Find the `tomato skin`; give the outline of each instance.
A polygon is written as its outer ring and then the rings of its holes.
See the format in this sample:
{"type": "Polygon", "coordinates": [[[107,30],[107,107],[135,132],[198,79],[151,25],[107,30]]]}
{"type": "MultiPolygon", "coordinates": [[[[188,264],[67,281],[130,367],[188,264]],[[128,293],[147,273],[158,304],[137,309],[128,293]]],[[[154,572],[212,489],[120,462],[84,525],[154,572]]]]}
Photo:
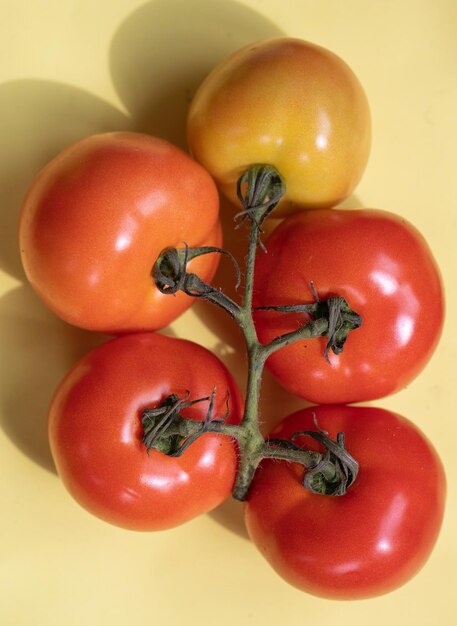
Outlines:
{"type": "MultiPolygon", "coordinates": [[[[257,547],[279,575],[301,590],[323,597],[335,599],[362,599],[387,593],[407,582],[424,564],[432,551],[442,523],[446,486],[442,464],[433,447],[417,427],[403,417],[378,408],[334,405],[311,407],[288,416],[270,435],[288,440],[295,431],[316,430],[315,418],[319,429],[327,431],[333,440],[340,431],[346,432],[346,448],[358,460],[360,467],[358,477],[345,495],[337,497],[312,494],[301,485],[304,469],[297,463],[263,461],[252,484],[245,509],[247,529],[257,547]]],[[[300,437],[298,443],[309,449],[319,450],[319,446],[309,437],[300,437]]]]}
{"type": "Polygon", "coordinates": [[[197,90],[188,113],[188,144],[193,155],[213,176],[224,194],[237,204],[236,185],[238,178],[253,164],[268,164],[277,168],[286,185],[286,193],[273,214],[278,217],[304,209],[336,205],[351,193],[361,178],[367,162],[371,143],[371,120],[366,96],[358,80],[348,66],[338,57],[326,49],[298,39],[278,38],[249,45],[234,54],[215,68],[197,90]]]}
{"type": "MultiPolygon", "coordinates": [[[[314,403],[349,403],[379,398],[402,389],[416,377],[432,355],[441,334],[444,315],[444,295],[439,271],[428,245],[418,231],[404,219],[384,211],[365,209],[361,210],[322,210],[302,213],[288,218],[276,228],[266,242],[267,254],[258,255],[255,279],[255,306],[312,303],[315,299],[310,284],[312,280],[321,300],[338,294],[346,299],[352,309],[362,317],[362,327],[351,332],[341,355],[329,354],[330,365],[323,356],[327,338],[301,341],[280,350],[269,358],[266,365],[287,390],[314,403]]],[[[266,343],[281,334],[294,330],[307,319],[304,314],[269,312],[256,312],[256,324],[260,341],[266,343]]]]}
{"type": "MultiPolygon", "coordinates": [[[[161,294],[153,283],[150,274],[154,263],[162,249],[169,246],[221,245],[221,231],[218,216],[218,196],[215,184],[203,168],[186,154],[166,141],[137,133],[117,132],[90,136],[68,147],[48,164],[36,177],[25,199],[20,220],[20,247],[24,269],[31,284],[40,297],[51,310],[69,323],[88,329],[114,333],[161,328],[168,324],[192,304],[193,299],[180,292],[173,298],[161,294]]],[[[205,280],[211,280],[217,267],[218,255],[212,254],[196,258],[189,266],[205,280]]]]}
{"type": "MultiPolygon", "coordinates": [[[[173,392],[183,397],[188,389],[191,393],[190,400],[208,396],[217,387],[213,417],[224,417],[228,391],[231,424],[239,422],[242,406],[241,396],[233,379],[222,363],[206,349],[192,342],[152,333],[138,333],[113,339],[84,356],[70,371],[61,383],[53,399],[49,415],[49,439],[57,471],[69,492],[84,508],[107,522],[132,530],[160,530],[174,527],[217,506],[231,494],[237,466],[237,453],[233,441],[224,435],[206,434],[190,445],[181,457],[173,458],[154,450],[148,453],[141,440],[142,434],[141,415],[143,410],[156,406],[173,392]]],[[[185,416],[199,421],[205,418],[209,402],[201,402],[185,410],[185,416]]]]}

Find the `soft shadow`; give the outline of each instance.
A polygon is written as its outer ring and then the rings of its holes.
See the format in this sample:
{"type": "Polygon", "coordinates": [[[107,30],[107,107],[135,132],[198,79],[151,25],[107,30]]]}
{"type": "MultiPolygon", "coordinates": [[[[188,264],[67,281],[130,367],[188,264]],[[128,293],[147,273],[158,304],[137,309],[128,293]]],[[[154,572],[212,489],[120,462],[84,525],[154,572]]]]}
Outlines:
{"type": "MultiPolygon", "coordinates": [[[[27,284],[11,290],[0,299],[0,341],[3,362],[8,365],[2,367],[2,376],[0,382],[0,426],[15,445],[31,459],[50,471],[55,471],[48,441],[47,428],[47,418],[50,402],[59,383],[81,356],[112,337],[101,333],[86,331],[67,324],[51,313],[41,302],[27,284]]],[[[172,337],[176,334],[169,326],[160,332],[172,337]]]]}
{"type": "MultiPolygon", "coordinates": [[[[237,273],[233,262],[225,255],[221,255],[220,262],[216,274],[211,283],[221,290],[234,301],[240,303],[244,287],[244,278],[245,260],[248,244],[248,227],[237,228],[234,219],[238,209],[222,196],[221,200],[220,215],[223,233],[223,248],[232,254],[241,271],[241,282],[237,290],[236,285],[237,273]]],[[[222,308],[211,305],[203,300],[196,302],[193,306],[195,313],[204,321],[206,326],[221,340],[221,347],[225,344],[231,349],[244,355],[244,341],[243,336],[238,326],[222,308]]]]}
{"type": "Polygon", "coordinates": [[[222,525],[230,531],[245,539],[250,540],[244,522],[244,504],[232,498],[229,498],[222,504],[208,514],[211,518],[222,525]]]}
{"type": "Polygon", "coordinates": [[[44,307],[28,286],[21,286],[9,292],[0,299],[0,342],[4,363],[0,385],[0,425],[10,439],[23,453],[46,469],[55,471],[47,436],[47,415],[50,402],[57,385],[77,359],[107,338],[103,335],[81,330],[66,324],[51,313],[44,307]]]}
{"type": "Polygon", "coordinates": [[[94,133],[128,129],[131,123],[128,118],[117,109],[93,95],[72,86],[49,81],[31,80],[16,80],[0,85],[0,134],[2,138],[0,149],[0,265],[4,271],[17,278],[24,279],[18,248],[17,239],[19,212],[25,194],[33,178],[44,165],[66,146],[83,137],[94,133]]]}
{"type": "Polygon", "coordinates": [[[135,124],[135,129],[165,138],[182,148],[186,147],[185,130],[187,110],[191,99],[197,87],[213,67],[230,54],[245,45],[257,40],[284,35],[277,26],[255,11],[237,2],[221,0],[158,0],[143,5],[132,13],[122,24],[113,37],[110,55],[110,65],[113,82],[126,108],[131,114],[135,124]]]}
{"type": "Polygon", "coordinates": [[[260,403],[259,419],[261,432],[265,436],[281,421],[290,414],[301,409],[308,407],[312,404],[294,395],[282,387],[278,381],[270,374],[268,370],[265,370],[262,383],[262,395],[260,403]]]}
{"type": "Polygon", "coordinates": [[[356,194],[352,194],[337,206],[338,209],[359,209],[364,208],[364,206],[362,201],[356,194]]]}

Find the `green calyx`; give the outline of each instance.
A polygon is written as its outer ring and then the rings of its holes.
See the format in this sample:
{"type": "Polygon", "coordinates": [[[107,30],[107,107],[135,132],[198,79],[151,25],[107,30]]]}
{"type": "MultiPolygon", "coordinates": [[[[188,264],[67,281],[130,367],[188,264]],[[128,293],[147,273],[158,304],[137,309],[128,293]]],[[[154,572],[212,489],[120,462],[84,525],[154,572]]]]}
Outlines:
{"type": "Polygon", "coordinates": [[[238,195],[243,209],[236,217],[241,223],[250,222],[250,235],[245,271],[245,288],[241,304],[235,302],[220,290],[204,282],[195,274],[187,270],[192,259],[202,254],[217,253],[229,256],[235,267],[238,286],[241,272],[233,256],[223,249],[207,247],[189,249],[186,244],[183,249],[167,248],[159,256],[151,273],[156,286],[163,294],[174,294],[181,290],[189,296],[204,298],[224,309],[239,325],[244,335],[249,366],[244,415],[239,425],[227,424],[228,402],[225,416],[213,416],[215,391],[208,397],[189,400],[190,393],[181,399],[173,393],[158,406],[144,411],[142,416],[143,442],[148,452],[153,449],[171,456],[179,456],[202,435],[209,432],[232,437],[238,442],[239,465],[233,492],[235,499],[246,500],[255,471],[263,459],[271,458],[300,463],[306,468],[303,486],[315,494],[335,496],[343,495],[353,483],[357,475],[358,465],[346,449],[343,433],[339,433],[335,442],[319,430],[296,433],[294,438],[305,435],[318,441],[324,449],[323,453],[308,450],[291,441],[269,439],[265,441],[259,429],[258,414],[263,368],[268,357],[277,350],[296,341],[317,337],[329,338],[323,356],[327,361],[330,350],[336,355],[340,355],[350,334],[361,325],[361,319],[344,298],[337,296],[321,301],[316,291],[314,303],[260,308],[279,312],[306,312],[308,321],[295,331],[275,338],[268,344],[260,344],[255,329],[252,304],[255,260],[257,247],[265,248],[261,240],[262,224],[278,204],[285,191],[283,180],[275,168],[260,164],[251,167],[238,181],[238,195]],[[204,421],[187,420],[180,412],[184,409],[198,402],[209,402],[204,421]]]}

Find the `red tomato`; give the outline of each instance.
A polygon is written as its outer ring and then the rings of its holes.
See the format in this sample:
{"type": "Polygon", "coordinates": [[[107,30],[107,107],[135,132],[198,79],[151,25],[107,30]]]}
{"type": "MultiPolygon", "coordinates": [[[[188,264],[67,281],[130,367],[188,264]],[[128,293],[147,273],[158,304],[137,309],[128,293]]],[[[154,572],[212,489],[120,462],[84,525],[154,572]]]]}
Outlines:
{"type": "MultiPolygon", "coordinates": [[[[141,440],[143,431],[141,417],[143,410],[157,406],[173,392],[184,397],[188,389],[192,399],[209,396],[215,385],[217,389],[213,417],[224,417],[226,410],[227,393],[229,396],[229,423],[239,422],[241,412],[241,397],[234,381],[222,363],[207,350],[191,342],[151,333],[138,333],[114,339],[95,349],[80,360],[62,381],[52,402],[49,418],[49,434],[52,453],[59,474],[70,493],[87,510],[106,521],[125,528],[137,530],[158,530],[174,527],[217,506],[230,495],[236,473],[237,457],[234,442],[226,436],[206,433],[188,447],[182,456],[174,458],[152,449],[149,454],[141,440]]],[[[203,420],[209,407],[206,401],[185,409],[185,416],[197,420],[203,420]]]]}
{"type": "Polygon", "coordinates": [[[367,99],[358,79],[344,61],[326,49],[298,39],[277,38],[248,45],[218,65],[203,82],[195,94],[188,115],[188,141],[192,153],[214,177],[223,193],[237,205],[237,179],[253,164],[268,164],[275,167],[284,180],[286,192],[273,215],[280,216],[303,209],[335,205],[351,193],[363,174],[368,158],[371,140],[371,122],[367,99]]]}
{"type": "MultiPolygon", "coordinates": [[[[289,415],[273,432],[271,436],[291,440],[293,432],[316,429],[315,418],[319,429],[326,430],[333,440],[341,430],[346,434],[346,447],[359,463],[359,473],[355,482],[343,496],[336,497],[313,494],[302,486],[304,468],[296,463],[263,461],[253,481],[246,506],[246,523],[250,536],[263,555],[284,579],[300,589],[319,596],[337,599],[360,599],[383,594],[393,590],[406,582],[422,567],[432,551],[441,526],[445,497],[445,478],[441,462],[428,440],[411,422],[391,412],[376,408],[341,406],[317,406],[289,415]]],[[[295,442],[308,449],[319,450],[319,445],[309,437],[300,437],[295,442]]]]}
{"type": "MultiPolygon", "coordinates": [[[[414,227],[398,216],[377,210],[320,210],[293,215],[278,226],[266,242],[267,254],[258,254],[255,281],[255,306],[312,303],[315,299],[310,285],[312,281],[322,300],[335,295],[344,297],[352,309],[362,317],[362,326],[350,333],[341,355],[329,354],[330,363],[323,357],[327,338],[300,341],[280,350],[268,358],[267,367],[288,390],[315,403],[348,403],[379,398],[402,389],[417,376],[432,355],[441,334],[444,314],[444,298],[439,272],[427,243],[414,227]]],[[[266,343],[277,336],[294,330],[308,319],[304,314],[258,311],[255,317],[260,341],[266,343]]]]}
{"type": "MultiPolygon", "coordinates": [[[[149,274],[161,250],[167,246],[182,247],[184,242],[191,246],[220,246],[221,238],[216,187],[204,169],[183,152],[166,141],[141,134],[119,132],[92,136],[79,141],[62,152],[39,173],[32,185],[25,200],[20,221],[20,245],[23,264],[28,278],[37,293],[51,310],[68,322],[88,329],[109,332],[121,332],[160,328],[168,324],[192,304],[193,300],[181,292],[172,298],[162,295],[154,285],[149,274]]],[[[196,258],[188,267],[204,280],[211,280],[217,267],[218,255],[212,254],[196,258]]]]}

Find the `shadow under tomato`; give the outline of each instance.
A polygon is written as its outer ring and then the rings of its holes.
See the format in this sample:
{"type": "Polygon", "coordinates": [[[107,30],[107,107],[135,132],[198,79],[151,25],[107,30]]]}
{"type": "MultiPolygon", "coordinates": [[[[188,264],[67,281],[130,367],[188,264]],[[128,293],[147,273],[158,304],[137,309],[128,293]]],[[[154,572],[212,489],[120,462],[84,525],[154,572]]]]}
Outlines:
{"type": "MultiPolygon", "coordinates": [[[[247,251],[249,233],[247,228],[236,229],[234,218],[237,208],[221,197],[220,216],[223,234],[223,248],[232,254],[241,271],[241,283],[236,290],[237,271],[234,265],[227,255],[220,255],[219,264],[217,271],[211,284],[220,289],[229,297],[237,303],[241,302],[244,286],[244,276],[245,258],[247,251]]],[[[244,358],[245,351],[243,335],[237,324],[222,308],[210,304],[202,299],[193,304],[195,313],[204,321],[206,326],[221,340],[221,347],[225,344],[228,348],[244,358]]]]}
{"type": "Polygon", "coordinates": [[[110,65],[113,82],[122,101],[134,120],[135,129],[165,138],[186,150],[186,119],[189,103],[196,89],[212,68],[234,51],[254,41],[284,35],[277,26],[254,10],[237,2],[221,0],[158,0],[143,5],[137,9],[122,23],[113,37],[110,53],[110,65]]]}
{"type": "Polygon", "coordinates": [[[78,329],[67,324],[56,317],[44,307],[28,286],[23,286],[12,290],[0,299],[0,339],[3,361],[0,383],[0,426],[13,443],[32,460],[50,471],[55,471],[47,437],[47,418],[48,408],[55,389],[67,370],[84,354],[107,338],[103,335],[78,329]]]}
{"type": "Polygon", "coordinates": [[[244,522],[244,504],[231,497],[208,514],[214,521],[222,525],[223,527],[245,539],[250,540],[244,522]]]}
{"type": "MultiPolygon", "coordinates": [[[[47,310],[27,284],[7,292],[0,300],[0,342],[3,360],[0,381],[0,426],[12,442],[31,459],[48,470],[55,471],[48,440],[47,429],[48,410],[55,390],[66,373],[83,355],[112,337],[105,334],[83,330],[67,324],[47,310]]],[[[163,334],[174,336],[173,330],[168,327],[161,330],[163,334]]]]}
{"type": "Polygon", "coordinates": [[[127,130],[131,123],[127,117],[114,107],[93,95],[73,86],[50,81],[32,80],[16,80],[0,84],[0,160],[1,164],[0,173],[0,267],[9,274],[21,280],[25,279],[20,259],[17,234],[20,209],[27,190],[38,171],[66,146],[83,137],[91,134],[116,130],[127,130]]]}
{"type": "Polygon", "coordinates": [[[352,194],[346,198],[343,202],[339,204],[336,208],[344,210],[345,209],[349,210],[352,209],[358,209],[365,208],[362,201],[357,194],[352,194]]]}

